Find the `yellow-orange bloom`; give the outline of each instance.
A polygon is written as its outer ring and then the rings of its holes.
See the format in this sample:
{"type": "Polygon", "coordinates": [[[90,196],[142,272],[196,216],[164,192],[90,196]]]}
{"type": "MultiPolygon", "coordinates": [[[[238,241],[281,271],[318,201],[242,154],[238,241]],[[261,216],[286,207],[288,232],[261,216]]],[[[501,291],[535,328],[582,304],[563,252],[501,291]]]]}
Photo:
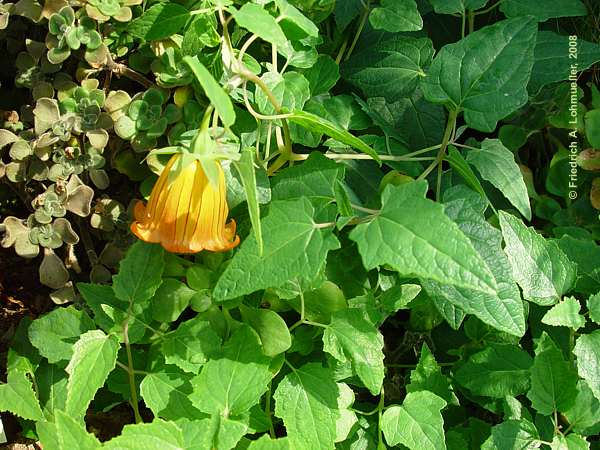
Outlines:
{"type": "Polygon", "coordinates": [[[167,251],[175,253],[195,253],[205,250],[216,252],[226,251],[238,245],[240,240],[236,233],[236,225],[234,220],[226,223],[229,210],[226,200],[226,190],[224,174],[221,165],[217,161],[218,173],[218,185],[217,189],[210,183],[199,160],[194,160],[177,172],[171,170],[180,159],[182,154],[174,154],[169,161],[153,188],[147,206],[140,201],[136,204],[134,212],[135,220],[131,226],[132,232],[143,241],[161,244],[167,251]]]}

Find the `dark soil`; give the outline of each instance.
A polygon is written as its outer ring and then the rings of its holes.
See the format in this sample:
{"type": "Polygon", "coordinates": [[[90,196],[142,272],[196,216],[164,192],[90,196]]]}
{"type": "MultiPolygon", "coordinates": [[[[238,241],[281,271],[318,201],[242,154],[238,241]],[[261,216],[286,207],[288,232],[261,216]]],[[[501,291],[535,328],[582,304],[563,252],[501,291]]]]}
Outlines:
{"type": "MultiPolygon", "coordinates": [[[[49,289],[40,284],[38,277],[38,269],[39,263],[38,259],[29,260],[22,258],[15,254],[13,249],[6,249],[0,248],[0,356],[7,351],[8,345],[21,318],[28,316],[33,319],[50,310],[53,304],[49,297],[49,289]]],[[[4,358],[2,358],[2,368],[4,368],[4,358]]]]}

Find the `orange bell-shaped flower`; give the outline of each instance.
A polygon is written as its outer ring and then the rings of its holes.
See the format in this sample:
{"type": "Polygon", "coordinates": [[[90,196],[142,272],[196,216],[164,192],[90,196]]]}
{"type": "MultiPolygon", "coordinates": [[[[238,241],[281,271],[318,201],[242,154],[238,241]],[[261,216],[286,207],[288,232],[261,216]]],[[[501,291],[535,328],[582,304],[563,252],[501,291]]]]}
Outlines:
{"type": "Polygon", "coordinates": [[[193,160],[181,168],[172,169],[179,162],[183,162],[181,154],[177,153],[172,156],[153,188],[147,206],[140,201],[136,204],[134,212],[135,220],[131,226],[132,232],[141,240],[152,243],[160,243],[167,251],[175,253],[195,253],[205,250],[220,252],[229,250],[238,245],[240,240],[236,233],[236,225],[234,220],[226,223],[229,210],[226,200],[226,190],[224,173],[220,163],[215,161],[218,173],[218,187],[211,184],[199,160],[193,160]]]}

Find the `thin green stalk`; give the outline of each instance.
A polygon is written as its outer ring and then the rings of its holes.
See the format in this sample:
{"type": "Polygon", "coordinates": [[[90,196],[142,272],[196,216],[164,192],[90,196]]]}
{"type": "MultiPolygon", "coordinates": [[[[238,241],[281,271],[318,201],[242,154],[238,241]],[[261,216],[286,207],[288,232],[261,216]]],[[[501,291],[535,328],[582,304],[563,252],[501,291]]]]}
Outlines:
{"type": "Polygon", "coordinates": [[[276,436],[273,423],[273,419],[271,409],[271,401],[272,387],[272,383],[269,383],[268,388],[266,395],[265,402],[265,413],[269,420],[269,433],[271,438],[275,440],[276,436]]]}
{"type": "Polygon", "coordinates": [[[305,302],[303,293],[301,289],[299,289],[300,305],[300,319],[294,324],[289,328],[289,332],[301,325],[304,324],[305,310],[305,302]]]}
{"type": "Polygon", "coordinates": [[[345,60],[348,60],[353,52],[355,47],[364,28],[368,17],[370,12],[370,0],[369,0],[366,5],[362,13],[357,31],[350,47],[345,57],[345,60]]]}
{"type": "Polygon", "coordinates": [[[499,1],[495,3],[489,7],[483,10],[478,11],[473,14],[477,15],[482,15],[490,12],[498,6],[503,2],[503,0],[499,0],[499,1]]]}
{"type": "Polygon", "coordinates": [[[383,432],[381,424],[382,417],[385,404],[385,397],[383,385],[380,393],[380,397],[378,405],[378,448],[384,448],[383,436],[383,432]]]}
{"type": "Polygon", "coordinates": [[[130,316],[126,320],[123,328],[124,340],[128,362],[127,366],[128,368],[128,374],[129,384],[131,396],[131,405],[133,409],[136,423],[140,423],[143,421],[139,411],[137,393],[135,381],[135,374],[133,364],[133,360],[131,351],[131,347],[129,342],[128,333],[129,322],[130,316]]]}
{"type": "Polygon", "coordinates": [[[463,38],[465,37],[466,25],[466,15],[463,11],[463,13],[461,16],[461,38],[463,38]]]}
{"type": "Polygon", "coordinates": [[[469,34],[470,34],[474,32],[474,24],[475,16],[473,11],[469,9],[468,14],[468,20],[469,34]]]}
{"type": "Polygon", "coordinates": [[[454,142],[451,144],[457,147],[465,148],[473,150],[481,150],[479,148],[467,145],[454,142]]]}
{"type": "Polygon", "coordinates": [[[575,346],[575,332],[573,329],[569,329],[569,350],[570,348],[569,355],[570,361],[573,366],[574,363],[574,355],[573,350],[575,346]]]}
{"type": "MultiPolygon", "coordinates": [[[[432,151],[441,147],[441,144],[425,148],[403,155],[379,155],[380,159],[384,161],[393,161],[397,162],[402,161],[410,161],[431,160],[436,158],[415,158],[415,156],[432,151]]],[[[374,159],[369,155],[358,153],[328,153],[330,152],[322,154],[330,159],[339,160],[369,160],[374,159]]],[[[293,159],[297,161],[306,160],[311,155],[307,154],[294,154],[293,159]]]]}
{"type": "Polygon", "coordinates": [[[342,60],[344,53],[348,45],[349,39],[349,37],[346,37],[343,42],[339,50],[335,60],[336,64],[340,64],[342,60]]]}
{"type": "Polygon", "coordinates": [[[305,324],[317,327],[324,328],[328,328],[328,325],[323,324],[316,322],[305,320],[304,323],[305,324]]]}
{"type": "Polygon", "coordinates": [[[372,209],[363,207],[358,205],[352,204],[351,203],[351,207],[356,210],[359,211],[374,215],[376,215],[380,213],[380,210],[372,209]]]}
{"type": "Polygon", "coordinates": [[[432,163],[418,178],[418,180],[424,179],[439,165],[441,165],[446,153],[447,146],[448,146],[450,137],[454,128],[458,115],[458,109],[452,110],[449,113],[448,119],[446,127],[437,157],[432,163]]]}

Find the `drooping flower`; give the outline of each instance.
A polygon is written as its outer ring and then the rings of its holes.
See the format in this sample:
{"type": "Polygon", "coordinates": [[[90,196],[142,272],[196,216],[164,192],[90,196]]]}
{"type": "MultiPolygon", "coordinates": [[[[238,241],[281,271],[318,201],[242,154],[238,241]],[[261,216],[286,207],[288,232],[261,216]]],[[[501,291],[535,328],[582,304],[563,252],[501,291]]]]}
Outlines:
{"type": "Polygon", "coordinates": [[[199,159],[189,158],[180,153],[176,153],[171,158],[154,186],[147,205],[142,202],[137,203],[134,210],[135,220],[131,226],[132,232],[143,241],[154,243],[159,243],[168,251],[175,253],[195,253],[205,250],[216,252],[228,251],[238,245],[240,240],[236,233],[236,225],[233,219],[226,223],[229,210],[226,200],[226,190],[224,173],[220,163],[216,161],[211,162],[216,167],[216,183],[211,183],[199,159]]]}

